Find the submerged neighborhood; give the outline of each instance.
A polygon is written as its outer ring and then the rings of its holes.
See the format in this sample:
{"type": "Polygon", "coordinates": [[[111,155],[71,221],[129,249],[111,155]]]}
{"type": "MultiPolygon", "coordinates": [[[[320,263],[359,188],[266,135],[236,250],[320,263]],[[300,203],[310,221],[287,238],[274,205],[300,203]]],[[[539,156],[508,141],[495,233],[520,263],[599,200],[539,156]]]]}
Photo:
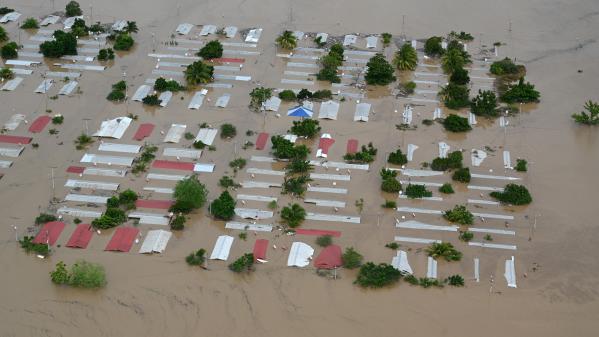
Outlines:
{"type": "MultiPolygon", "coordinates": [[[[132,14],[115,17],[100,14],[93,6],[70,1],[62,8],[40,12],[16,5],[0,8],[1,79],[0,189],[8,195],[24,187],[36,191],[30,201],[22,200],[3,222],[9,243],[21,264],[37,265],[30,274],[59,298],[74,300],[81,294],[111,298],[106,292],[124,282],[122,271],[127,268],[132,287],[142,275],[184,273],[199,283],[226,278],[231,287],[248,287],[295,270],[287,287],[297,287],[308,278],[348,287],[347,297],[367,289],[398,294],[412,287],[416,298],[434,290],[458,294],[466,289],[483,289],[471,295],[485,301],[488,296],[519,296],[544,268],[532,252],[544,222],[551,220],[538,196],[549,181],[542,177],[533,145],[523,143],[531,120],[543,119],[541,105],[548,93],[541,91],[526,63],[519,60],[510,40],[495,40],[476,31],[448,30],[425,36],[401,29],[360,32],[292,25],[274,31],[267,25],[186,19],[178,4],[168,32],[138,22],[143,19],[132,14]]],[[[599,123],[599,105],[589,97],[573,103],[562,122],[585,131],[599,123]]]]}

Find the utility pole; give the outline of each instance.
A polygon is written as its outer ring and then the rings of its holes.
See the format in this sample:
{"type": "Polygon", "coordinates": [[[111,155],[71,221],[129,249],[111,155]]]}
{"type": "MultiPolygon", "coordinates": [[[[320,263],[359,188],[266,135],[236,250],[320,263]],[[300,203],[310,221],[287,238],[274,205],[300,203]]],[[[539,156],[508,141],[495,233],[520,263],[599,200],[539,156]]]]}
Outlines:
{"type": "Polygon", "coordinates": [[[83,121],[84,119],[84,123],[86,135],[90,134],[89,133],[88,125],[88,121],[92,119],[89,118],[84,118],[83,121]]]}
{"type": "Polygon", "coordinates": [[[55,178],[54,169],[58,167],[52,166],[51,169],[51,175],[52,193],[53,200],[55,197],[55,178]]]}

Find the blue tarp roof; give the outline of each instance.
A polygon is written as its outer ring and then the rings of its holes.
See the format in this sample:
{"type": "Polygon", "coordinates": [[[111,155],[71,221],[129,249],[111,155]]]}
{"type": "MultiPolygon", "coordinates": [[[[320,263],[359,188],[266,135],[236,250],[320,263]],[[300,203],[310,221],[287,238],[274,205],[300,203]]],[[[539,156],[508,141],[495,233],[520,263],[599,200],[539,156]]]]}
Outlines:
{"type": "Polygon", "coordinates": [[[291,109],[289,109],[287,114],[288,116],[297,117],[308,118],[312,117],[313,113],[313,111],[302,106],[298,106],[291,109]]]}

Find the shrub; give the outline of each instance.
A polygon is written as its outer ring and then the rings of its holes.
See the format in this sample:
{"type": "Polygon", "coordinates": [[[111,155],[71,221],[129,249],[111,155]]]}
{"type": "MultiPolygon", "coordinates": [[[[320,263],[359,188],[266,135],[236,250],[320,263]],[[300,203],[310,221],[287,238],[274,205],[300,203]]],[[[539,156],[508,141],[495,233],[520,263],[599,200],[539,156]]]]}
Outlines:
{"type": "Polygon", "coordinates": [[[307,182],[311,180],[308,175],[300,175],[302,176],[291,178],[285,177],[283,185],[282,193],[287,194],[285,193],[290,193],[294,195],[301,196],[306,192],[306,186],[307,182]]]}
{"type": "MultiPolygon", "coordinates": [[[[4,42],[8,40],[9,39],[8,34],[7,34],[5,29],[4,28],[0,26],[0,42],[4,42]]],[[[4,15],[5,14],[0,14],[0,15],[4,15]]],[[[5,8],[7,7],[2,7],[5,8]]]]}
{"type": "Polygon", "coordinates": [[[9,80],[13,78],[14,78],[14,72],[9,68],[1,68],[0,71],[0,79],[5,80],[9,80]]]}
{"type": "Polygon", "coordinates": [[[197,61],[189,65],[188,65],[185,71],[185,77],[187,84],[191,85],[195,85],[208,83],[213,80],[214,67],[206,64],[200,61],[197,61]]]}
{"type": "Polygon", "coordinates": [[[367,64],[368,69],[365,76],[365,80],[367,84],[374,85],[386,85],[395,81],[394,69],[386,60],[382,53],[378,53],[370,59],[367,64]]]}
{"type": "Polygon", "coordinates": [[[233,179],[227,176],[223,176],[219,181],[219,186],[220,186],[224,188],[235,187],[239,187],[240,185],[236,183],[233,179]]]}
{"type": "Polygon", "coordinates": [[[295,135],[304,137],[308,138],[312,138],[320,132],[321,128],[318,120],[310,119],[304,119],[300,121],[293,121],[293,124],[290,130],[295,135]]]}
{"type": "Polygon", "coordinates": [[[295,93],[293,92],[295,91],[289,90],[288,89],[280,92],[278,96],[281,100],[286,101],[295,101],[297,98],[295,93]]]}
{"type": "Polygon", "coordinates": [[[406,155],[402,153],[401,149],[398,149],[394,152],[390,153],[387,162],[393,164],[399,165],[403,165],[407,163],[408,161],[407,157],[406,155]]]}
{"type": "Polygon", "coordinates": [[[227,138],[232,138],[235,136],[236,136],[237,131],[235,126],[231,124],[227,123],[223,124],[222,124],[220,128],[221,133],[220,137],[224,139],[227,138]]]}
{"type": "Polygon", "coordinates": [[[35,18],[29,17],[23,23],[20,28],[25,29],[38,29],[39,27],[38,21],[35,18]]]}
{"type": "Polygon", "coordinates": [[[28,253],[32,252],[36,254],[36,255],[47,256],[49,255],[49,248],[47,244],[39,243],[34,243],[32,242],[34,238],[33,236],[24,236],[19,242],[20,246],[28,253]]]}
{"type": "Polygon", "coordinates": [[[131,49],[131,48],[134,44],[134,39],[129,34],[125,33],[121,33],[116,36],[115,42],[113,47],[115,51],[116,50],[127,51],[131,49]]]}
{"type": "Polygon", "coordinates": [[[93,138],[83,133],[82,134],[78,136],[74,142],[76,144],[76,148],[77,150],[81,150],[85,148],[94,142],[93,138]]]}
{"type": "Polygon", "coordinates": [[[277,202],[276,200],[271,200],[273,201],[270,201],[267,205],[268,208],[272,210],[274,210],[278,207],[277,202]]]}
{"type": "Polygon", "coordinates": [[[352,247],[348,247],[342,255],[342,261],[343,267],[349,269],[353,269],[357,268],[362,264],[363,256],[359,253],[352,247]]]}
{"type": "Polygon", "coordinates": [[[185,259],[188,264],[193,266],[202,265],[205,261],[206,257],[205,256],[206,250],[203,248],[189,254],[185,259]]]}
{"type": "Polygon", "coordinates": [[[432,197],[432,192],[431,192],[427,190],[425,185],[411,184],[410,184],[406,187],[405,194],[406,194],[408,198],[416,199],[417,198],[432,197]]]}
{"type": "Polygon", "coordinates": [[[383,40],[383,44],[384,46],[388,46],[391,42],[392,36],[392,34],[388,33],[382,33],[381,35],[383,40]]]}
{"type": "Polygon", "coordinates": [[[385,200],[385,203],[383,204],[382,205],[383,208],[393,208],[393,209],[397,207],[396,201],[392,200],[385,200]]]}
{"type": "Polygon", "coordinates": [[[474,217],[471,212],[467,210],[465,206],[461,205],[456,205],[453,209],[445,211],[443,217],[449,221],[457,223],[463,225],[472,225],[473,223],[474,217]]]}
{"type": "Polygon", "coordinates": [[[453,194],[454,192],[454,191],[451,184],[447,183],[445,183],[440,187],[439,188],[439,192],[446,194],[453,194]]]}
{"type": "Polygon", "coordinates": [[[505,185],[504,192],[491,192],[490,195],[503,203],[515,205],[524,205],[532,203],[532,198],[529,192],[525,186],[521,185],[511,184],[505,185]]]}
{"type": "Polygon", "coordinates": [[[65,8],[65,12],[67,17],[79,16],[82,15],[82,11],[78,2],[74,1],[69,1],[71,2],[68,2],[65,8]]]}
{"type": "Polygon", "coordinates": [[[520,70],[519,66],[515,64],[512,60],[506,57],[502,60],[493,62],[491,66],[490,67],[490,72],[495,75],[505,75],[516,74],[520,72],[520,70]]]}
{"type": "Polygon", "coordinates": [[[107,208],[118,208],[119,206],[119,199],[117,196],[113,196],[108,199],[107,200],[107,208]]]}
{"type": "Polygon", "coordinates": [[[468,119],[464,117],[459,116],[455,114],[450,114],[449,116],[445,118],[443,124],[445,129],[451,132],[464,132],[469,131],[472,129],[468,122],[468,119]]]}
{"type": "Polygon", "coordinates": [[[338,57],[338,55],[334,53],[330,53],[320,58],[320,64],[325,68],[329,68],[333,70],[337,70],[335,69],[343,64],[342,63],[343,59],[338,57]]]}
{"type": "Polygon", "coordinates": [[[298,100],[302,100],[309,99],[313,97],[313,93],[307,89],[303,88],[298,92],[297,97],[298,100]]]}
{"type": "Polygon", "coordinates": [[[389,264],[383,263],[376,265],[371,262],[369,262],[361,266],[357,277],[355,283],[362,287],[380,288],[398,282],[401,277],[401,272],[389,264]]]}
{"type": "Polygon", "coordinates": [[[410,284],[411,285],[415,285],[413,286],[419,285],[419,280],[415,276],[411,274],[406,274],[408,275],[404,275],[404,280],[410,284]]]}
{"type": "Polygon", "coordinates": [[[401,183],[396,179],[397,173],[396,171],[385,169],[381,169],[380,175],[382,179],[381,190],[390,193],[398,193],[402,188],[401,183]]]}
{"type": "Polygon", "coordinates": [[[426,248],[427,255],[434,258],[443,258],[447,261],[459,261],[462,257],[462,253],[456,250],[452,244],[448,242],[443,242],[439,243],[435,242],[426,248]]]}
{"type": "Polygon", "coordinates": [[[361,151],[352,154],[348,153],[343,157],[346,161],[358,163],[368,163],[373,162],[378,151],[375,147],[374,149],[372,142],[370,142],[367,147],[362,144],[361,151]]]}
{"type": "Polygon", "coordinates": [[[424,45],[424,51],[427,56],[429,56],[434,57],[443,55],[444,51],[444,50],[441,43],[443,39],[441,38],[443,37],[434,36],[427,39],[424,45]]]}
{"type": "Polygon", "coordinates": [[[254,255],[251,253],[246,253],[235,261],[229,265],[229,269],[234,272],[239,273],[245,271],[249,272],[253,269],[254,259],[254,255]]]}
{"type": "Polygon", "coordinates": [[[462,167],[462,163],[463,157],[461,151],[454,151],[450,152],[446,158],[439,158],[441,157],[436,158],[432,161],[431,166],[432,170],[439,171],[444,171],[450,169],[458,169],[462,167]]]}
{"type": "Polygon", "coordinates": [[[452,286],[461,287],[465,286],[464,285],[464,279],[462,276],[458,275],[454,275],[447,277],[444,281],[444,283],[446,283],[452,286]]]}
{"type": "Polygon", "coordinates": [[[142,99],[142,103],[151,106],[157,106],[161,104],[162,102],[157,94],[152,94],[154,95],[148,95],[142,99]]]}
{"type": "Polygon", "coordinates": [[[43,213],[40,213],[35,219],[35,221],[34,221],[36,225],[44,224],[48,222],[56,221],[57,219],[57,217],[55,215],[43,213]]]}
{"type": "Polygon", "coordinates": [[[468,242],[473,239],[474,235],[472,232],[468,231],[461,231],[459,235],[459,239],[463,241],[468,242]]]}
{"type": "Polygon", "coordinates": [[[323,47],[326,45],[326,44],[327,43],[322,41],[322,37],[321,36],[317,36],[314,40],[314,41],[318,47],[322,48],[323,47]]]}
{"type": "Polygon", "coordinates": [[[332,236],[330,235],[322,235],[324,236],[319,236],[316,240],[316,244],[321,247],[325,247],[329,246],[333,243],[332,236]]]}
{"type": "Polygon", "coordinates": [[[229,166],[234,169],[235,173],[238,170],[243,169],[245,166],[247,162],[245,159],[241,158],[237,158],[230,162],[229,161],[229,166]]]}
{"type": "Polygon", "coordinates": [[[3,59],[7,60],[8,59],[13,59],[18,57],[18,45],[14,42],[9,42],[1,47],[0,51],[0,55],[3,59]]]}
{"type": "Polygon", "coordinates": [[[291,31],[287,30],[285,30],[281,35],[276,38],[276,42],[281,48],[290,50],[295,48],[297,45],[297,39],[295,35],[291,31]]]}
{"type": "Polygon", "coordinates": [[[534,86],[528,82],[524,83],[524,77],[521,77],[518,84],[509,86],[507,91],[502,94],[500,98],[503,102],[510,103],[521,103],[538,102],[540,98],[540,93],[536,90],[534,86]]]}
{"type": "Polygon", "coordinates": [[[62,261],[61,261],[56,264],[56,269],[51,272],[50,273],[51,281],[56,284],[67,284],[69,281],[69,275],[64,262],[62,261]]]}
{"type": "Polygon", "coordinates": [[[471,178],[470,170],[466,167],[467,168],[461,168],[455,171],[452,176],[452,180],[460,182],[466,183],[470,182],[471,178]]]}
{"type": "Polygon", "coordinates": [[[100,265],[81,260],[74,264],[71,268],[69,278],[69,285],[76,287],[87,288],[98,288],[102,287],[106,285],[106,280],[104,268],[100,265]]]}
{"type": "Polygon", "coordinates": [[[100,61],[112,60],[116,57],[112,48],[107,48],[105,49],[100,49],[100,50],[97,57],[100,61]]]}
{"type": "Polygon", "coordinates": [[[176,92],[180,91],[184,89],[184,87],[180,85],[177,81],[173,80],[167,80],[161,77],[160,77],[155,81],[154,86],[154,90],[161,92],[167,91],[176,92]]]}
{"type": "Polygon", "coordinates": [[[412,94],[414,93],[417,86],[415,82],[411,81],[408,82],[403,84],[403,88],[404,88],[406,94],[412,94]]]}
{"type": "Polygon", "coordinates": [[[453,31],[451,31],[448,35],[449,38],[453,39],[457,39],[463,41],[471,41],[475,38],[472,35],[463,31],[462,31],[458,34],[457,32],[453,31]]]}
{"type": "Polygon", "coordinates": [[[595,125],[599,124],[599,104],[589,100],[590,101],[586,102],[584,108],[588,112],[582,111],[578,114],[573,114],[572,117],[577,123],[589,125],[595,125]]]}
{"type": "Polygon", "coordinates": [[[332,99],[332,94],[331,90],[325,89],[321,90],[319,90],[314,92],[312,96],[313,99],[318,100],[332,99]]]}
{"type": "Polygon", "coordinates": [[[437,279],[433,278],[428,278],[424,277],[426,278],[419,278],[418,281],[418,285],[419,285],[424,288],[429,288],[433,286],[439,287],[443,287],[443,286],[437,279]]]}
{"type": "Polygon", "coordinates": [[[306,214],[306,210],[298,204],[294,203],[284,207],[281,211],[281,218],[289,227],[294,228],[300,225],[304,221],[306,214]]]}
{"type": "Polygon", "coordinates": [[[171,220],[170,225],[171,230],[183,230],[185,225],[186,219],[183,215],[180,214],[171,220]]]}
{"type": "Polygon", "coordinates": [[[328,81],[332,83],[340,83],[341,79],[338,74],[336,68],[330,67],[325,67],[320,70],[317,75],[317,80],[322,81],[328,81]]]}
{"type": "Polygon", "coordinates": [[[210,211],[213,216],[218,219],[223,220],[229,220],[233,218],[235,214],[234,210],[236,202],[234,198],[233,198],[226,189],[218,198],[213,201],[210,207],[210,211]]]}
{"type": "Polygon", "coordinates": [[[202,141],[198,140],[199,141],[195,141],[192,145],[195,149],[203,149],[207,146],[202,141]]]}
{"type": "Polygon", "coordinates": [[[306,159],[309,153],[309,149],[304,145],[300,145],[296,146],[290,141],[281,136],[272,136],[271,139],[273,151],[274,156],[279,159],[289,159],[293,158],[306,159]]]}
{"type": "Polygon", "coordinates": [[[272,89],[270,88],[258,87],[253,89],[251,93],[249,94],[251,99],[250,106],[251,107],[255,110],[257,110],[261,108],[264,102],[265,102],[272,97],[272,89]]]}
{"type": "Polygon", "coordinates": [[[469,83],[470,79],[468,75],[468,71],[463,68],[459,68],[454,70],[449,79],[449,82],[452,83],[459,85],[465,85],[469,83]]]}
{"type": "Polygon", "coordinates": [[[84,37],[89,35],[88,27],[87,27],[85,22],[83,19],[77,18],[71,27],[71,33],[77,37],[84,37]]]}
{"type": "Polygon", "coordinates": [[[489,90],[481,91],[479,89],[478,95],[470,102],[471,111],[473,114],[481,116],[497,116],[497,101],[496,96],[494,92],[489,90]]]}
{"type": "Polygon", "coordinates": [[[418,59],[416,51],[409,43],[405,43],[400,49],[400,50],[396,52],[393,61],[393,63],[398,70],[415,70],[418,62],[418,59]]]}
{"type": "Polygon", "coordinates": [[[221,43],[217,40],[213,40],[213,41],[208,42],[205,46],[201,48],[197,55],[198,56],[202,57],[204,59],[211,59],[218,58],[222,57],[223,51],[223,47],[221,43]]]}
{"type": "Polygon", "coordinates": [[[287,166],[286,168],[287,172],[291,174],[302,173],[306,173],[310,171],[313,167],[308,160],[304,160],[299,158],[295,158],[291,160],[291,161],[287,166]]]}
{"type": "Polygon", "coordinates": [[[524,159],[517,159],[517,163],[515,167],[515,170],[521,172],[526,172],[527,170],[527,161],[524,159]]]}
{"type": "Polygon", "coordinates": [[[450,82],[447,86],[443,87],[439,93],[439,95],[443,101],[446,107],[450,109],[459,109],[470,105],[469,94],[469,89],[464,85],[458,85],[450,82]]]}
{"type": "Polygon", "coordinates": [[[452,49],[448,48],[448,49],[444,54],[441,60],[442,66],[443,71],[447,74],[451,74],[456,71],[463,68],[466,62],[460,49],[452,49]]]}
{"type": "Polygon", "coordinates": [[[393,242],[386,244],[385,247],[390,249],[395,250],[399,249],[400,245],[396,242],[393,242]]]}
{"type": "Polygon", "coordinates": [[[171,206],[170,211],[177,212],[188,213],[203,206],[206,201],[207,191],[205,186],[198,181],[197,177],[195,175],[177,182],[174,190],[173,197],[175,199],[175,203],[171,206]]]}

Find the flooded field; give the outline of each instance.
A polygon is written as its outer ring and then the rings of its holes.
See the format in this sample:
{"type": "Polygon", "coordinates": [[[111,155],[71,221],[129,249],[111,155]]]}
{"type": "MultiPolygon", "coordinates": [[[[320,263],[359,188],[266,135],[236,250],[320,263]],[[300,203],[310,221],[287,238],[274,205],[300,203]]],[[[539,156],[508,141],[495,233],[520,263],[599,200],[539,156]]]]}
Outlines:
{"type": "MultiPolygon", "coordinates": [[[[120,19],[136,21],[139,28],[134,49],[117,55],[104,71],[66,70],[43,59],[14,91],[0,91],[0,123],[19,113],[30,123],[41,115],[63,114],[63,125],[48,125],[42,133],[30,134],[25,123],[5,134],[32,137],[37,149],[29,143],[9,168],[0,169],[0,269],[0,336],[335,336],[460,335],[595,336],[597,328],[599,264],[593,254],[597,239],[596,176],[599,166],[599,129],[575,125],[569,115],[582,110],[585,100],[598,100],[599,2],[591,0],[533,2],[409,1],[220,1],[107,1],[80,1],[86,21],[111,23],[120,19]],[[99,138],[86,150],[75,150],[74,139],[83,132],[96,133],[102,121],[131,114],[136,117],[121,139],[103,142],[158,146],[157,159],[176,161],[163,155],[164,148],[189,148],[194,141],[183,138],[176,145],[162,142],[172,124],[183,124],[195,136],[204,122],[217,129],[225,122],[238,127],[235,139],[214,138],[215,151],[204,150],[198,163],[215,164],[214,173],[199,173],[199,180],[208,187],[210,202],[222,192],[217,181],[225,174],[234,175],[228,163],[237,157],[247,159],[246,168],[234,174],[235,181],[282,182],[283,176],[247,173],[247,168],[283,171],[283,164],[251,160],[252,156],[270,156],[270,140],[264,150],[242,149],[245,141],[256,142],[257,133],[286,134],[295,119],[285,115],[292,104],[283,102],[277,112],[257,113],[248,109],[250,91],[258,85],[278,89],[331,89],[330,84],[316,80],[312,69],[288,63],[315,64],[316,52],[295,52],[297,59],[283,57],[273,41],[285,29],[310,33],[327,32],[331,38],[360,33],[356,50],[366,51],[364,36],[391,32],[398,43],[402,36],[419,41],[454,30],[471,32],[475,39],[468,47],[472,57],[473,92],[492,85],[481,50],[502,41],[498,57],[512,57],[527,67],[527,78],[541,93],[541,103],[521,106],[522,112],[509,117],[508,128],[479,117],[477,125],[467,134],[447,133],[440,124],[422,125],[422,119],[432,119],[438,86],[445,83],[437,62],[421,59],[417,70],[400,76],[419,80],[420,102],[392,95],[394,88],[332,87],[333,92],[348,93],[336,120],[320,119],[320,126],[335,139],[327,160],[342,163],[348,139],[357,139],[360,146],[372,142],[379,152],[368,171],[315,167],[314,174],[351,174],[351,181],[314,180],[310,186],[347,189],[347,194],[307,192],[307,198],[332,199],[346,203],[337,210],[305,203],[274,188],[241,188],[231,193],[277,197],[279,209],[291,202],[300,203],[308,212],[360,217],[359,223],[306,220],[301,228],[341,231],[334,242],[342,247],[355,247],[368,261],[389,263],[396,252],[384,247],[398,235],[453,242],[465,255],[460,262],[438,262],[439,279],[459,273],[467,280],[464,288],[425,289],[402,282],[390,288],[367,291],[353,284],[357,270],[339,269],[335,280],[317,275],[314,267],[292,268],[285,265],[292,242],[302,241],[316,248],[315,236],[287,236],[280,231],[248,233],[247,241],[238,238],[239,231],[225,229],[224,221],[212,221],[206,206],[191,215],[184,231],[174,233],[163,254],[140,255],[138,243],[127,254],[103,251],[115,229],[95,234],[86,250],[64,247],[75,227],[72,216],[64,216],[67,226],[47,260],[24,253],[14,239],[27,234],[37,214],[69,206],[102,212],[105,207],[62,201],[73,189],[64,186],[68,179],[120,183],[119,192],[131,187],[143,199],[167,200],[172,196],[146,188],[173,188],[176,181],[147,179],[147,173],[185,176],[188,172],[150,167],[146,173],[121,177],[81,176],[66,171],[69,166],[94,167],[79,161],[85,153],[106,154],[98,151],[99,138]],[[413,220],[443,225],[441,215],[381,209],[383,201],[396,199],[398,206],[443,211],[488,193],[455,183],[456,193],[437,201],[400,199],[380,191],[379,169],[387,167],[386,156],[400,147],[405,153],[409,143],[418,146],[406,168],[417,169],[438,156],[438,142],[445,142],[454,150],[464,149],[464,163],[469,167],[471,149],[485,150],[489,156],[472,173],[517,177],[530,191],[535,201],[526,207],[468,204],[472,212],[508,215],[514,220],[476,219],[475,227],[514,231],[513,235],[493,235],[493,244],[517,246],[517,250],[480,248],[459,241],[456,233],[395,228],[396,221],[413,220]],[[216,80],[233,86],[210,88],[199,110],[187,109],[196,90],[174,94],[167,107],[149,108],[139,102],[113,103],[105,99],[112,84],[126,79],[129,98],[148,80],[162,76],[183,80],[175,63],[190,63],[189,59],[173,59],[163,55],[193,56],[198,41],[211,41],[215,36],[197,37],[203,25],[237,26],[237,36],[226,41],[224,57],[245,59],[242,65],[226,61],[215,74],[249,76],[251,80],[216,80]],[[60,260],[70,265],[81,258],[104,265],[109,283],[104,289],[91,291],[55,286],[47,275],[60,260]],[[235,236],[228,262],[209,260],[208,271],[188,266],[183,259],[192,251],[203,247],[210,253],[219,234],[235,236]],[[257,265],[254,273],[238,275],[228,270],[228,263],[251,250],[256,238],[269,239],[268,263],[257,265]],[[74,94],[52,98],[65,83],[58,77],[47,95],[34,93],[46,71],[81,71],[74,94]],[[512,162],[521,157],[529,161],[527,174],[504,168],[502,151],[510,151],[512,162]],[[508,288],[504,276],[504,262],[515,256],[518,289],[508,288]],[[414,104],[413,130],[398,130],[405,104],[414,104]],[[353,121],[357,101],[371,103],[368,123],[353,121]],[[153,133],[142,141],[131,140],[141,123],[154,123],[153,133]],[[263,29],[257,45],[247,46],[241,34],[255,28],[263,29]],[[187,36],[173,35],[181,22],[195,25],[187,36]],[[480,259],[480,283],[473,279],[473,258],[480,259]],[[214,107],[218,97],[231,95],[226,108],[214,107]]],[[[64,8],[65,2],[3,1],[26,17],[42,18],[64,8]]],[[[426,245],[401,242],[417,277],[427,273],[426,245]]],[[[13,21],[2,25],[13,40],[27,46],[41,32],[20,30],[13,21]]],[[[451,181],[450,175],[430,177],[397,176],[401,180],[424,181],[433,186],[451,181]]],[[[504,187],[505,181],[473,177],[471,186],[504,187]]],[[[236,207],[267,209],[265,202],[250,200],[236,207]]],[[[311,148],[310,160],[314,160],[319,140],[297,140],[311,148]]],[[[356,54],[354,67],[364,67],[368,56],[356,54]]],[[[382,49],[380,38],[378,48],[390,60],[397,47],[382,49]]],[[[139,224],[142,234],[162,226],[139,224]]],[[[316,47],[310,38],[304,38],[299,47],[316,47]]],[[[277,224],[277,215],[260,223],[277,224]]],[[[96,195],[111,196],[110,191],[94,191],[96,195]]],[[[40,30],[58,29],[60,22],[40,30]]],[[[91,42],[81,48],[100,48],[91,42]]],[[[473,241],[481,242],[483,235],[477,233],[473,241]]],[[[97,165],[107,169],[124,167],[97,165]]],[[[320,103],[314,105],[316,118],[320,103]]]]}

